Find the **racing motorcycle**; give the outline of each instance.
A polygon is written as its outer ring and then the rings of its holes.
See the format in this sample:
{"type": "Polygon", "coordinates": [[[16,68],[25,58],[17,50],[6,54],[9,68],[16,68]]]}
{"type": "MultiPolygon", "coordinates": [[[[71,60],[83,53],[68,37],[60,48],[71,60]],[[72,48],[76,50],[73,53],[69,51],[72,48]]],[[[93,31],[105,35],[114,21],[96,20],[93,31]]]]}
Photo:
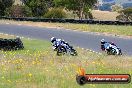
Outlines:
{"type": "Polygon", "coordinates": [[[119,53],[117,54],[117,51],[113,48],[107,49],[105,50],[108,55],[117,55],[122,55],[122,52],[120,48],[119,47],[117,48],[119,51],[119,53]]]}
{"type": "Polygon", "coordinates": [[[116,55],[122,55],[122,51],[119,47],[115,46],[118,50],[120,52],[117,54],[117,53],[116,49],[110,47],[109,49],[105,49],[104,45],[101,45],[102,52],[103,51],[104,51],[109,55],[116,55]]]}
{"type": "Polygon", "coordinates": [[[56,50],[57,52],[57,54],[58,56],[63,55],[67,53],[68,53],[73,56],[77,56],[77,51],[72,47],[74,46],[70,46],[66,44],[62,44],[64,45],[59,45],[56,50]]]}

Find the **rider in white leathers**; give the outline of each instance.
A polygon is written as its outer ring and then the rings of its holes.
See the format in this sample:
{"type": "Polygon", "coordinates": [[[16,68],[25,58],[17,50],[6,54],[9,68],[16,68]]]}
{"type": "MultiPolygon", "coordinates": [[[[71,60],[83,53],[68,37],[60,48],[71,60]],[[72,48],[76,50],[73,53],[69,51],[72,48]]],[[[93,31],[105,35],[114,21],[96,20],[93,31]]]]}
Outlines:
{"type": "Polygon", "coordinates": [[[116,45],[112,43],[112,44],[108,42],[106,42],[103,38],[101,41],[102,42],[100,43],[104,45],[104,49],[115,49],[116,50],[116,54],[119,54],[119,50],[117,46],[116,45]]]}
{"type": "Polygon", "coordinates": [[[51,41],[53,44],[53,48],[54,50],[58,48],[59,45],[64,46],[64,47],[69,48],[69,44],[64,41],[65,40],[58,39],[54,37],[53,38],[52,36],[51,41]]]}

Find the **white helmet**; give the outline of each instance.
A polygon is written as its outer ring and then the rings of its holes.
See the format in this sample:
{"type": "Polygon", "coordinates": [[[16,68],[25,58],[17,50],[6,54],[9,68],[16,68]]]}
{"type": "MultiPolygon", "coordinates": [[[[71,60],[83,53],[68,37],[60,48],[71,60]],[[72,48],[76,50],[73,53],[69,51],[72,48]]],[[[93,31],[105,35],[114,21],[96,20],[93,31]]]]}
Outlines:
{"type": "Polygon", "coordinates": [[[52,37],[51,40],[52,44],[55,40],[56,42],[56,38],[54,37],[52,37]]]}
{"type": "Polygon", "coordinates": [[[101,39],[101,44],[104,44],[106,42],[105,39],[101,39]]]}

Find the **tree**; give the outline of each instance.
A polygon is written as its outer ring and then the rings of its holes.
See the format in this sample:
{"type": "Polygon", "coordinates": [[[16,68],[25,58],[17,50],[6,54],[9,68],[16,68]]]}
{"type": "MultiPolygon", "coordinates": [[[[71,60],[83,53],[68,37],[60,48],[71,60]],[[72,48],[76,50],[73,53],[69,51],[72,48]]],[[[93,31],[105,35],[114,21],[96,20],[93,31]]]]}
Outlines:
{"type": "Polygon", "coordinates": [[[48,10],[48,6],[46,2],[46,0],[23,0],[23,3],[31,9],[32,13],[33,16],[36,17],[40,17],[44,15],[48,10]]]}
{"type": "Polygon", "coordinates": [[[131,15],[132,13],[132,8],[127,8],[121,11],[120,12],[120,13],[124,13],[126,15],[131,15]]]}
{"type": "Polygon", "coordinates": [[[112,10],[113,11],[118,12],[122,10],[123,8],[119,5],[113,5],[111,6],[112,10]]]}
{"type": "Polygon", "coordinates": [[[118,20],[123,21],[127,21],[132,22],[132,8],[128,8],[120,11],[120,15],[116,17],[117,19],[118,20]]]}
{"type": "Polygon", "coordinates": [[[20,5],[14,5],[10,8],[6,9],[6,16],[15,17],[31,17],[32,15],[32,13],[29,7],[20,5]]]}
{"type": "Polygon", "coordinates": [[[55,0],[45,0],[46,3],[48,8],[54,7],[55,5],[53,1],[55,0]]]}
{"type": "Polygon", "coordinates": [[[87,16],[89,16],[92,14],[89,15],[90,11],[89,8],[90,10],[93,6],[97,1],[98,0],[54,0],[55,6],[58,6],[56,7],[60,6],[65,8],[70,11],[72,10],[74,13],[78,15],[79,19],[82,19],[83,17],[84,14],[87,19],[87,16]]]}
{"type": "MultiPolygon", "coordinates": [[[[53,0],[42,0],[45,1],[46,5],[47,3],[48,8],[55,6],[54,5],[53,0]]],[[[21,0],[23,4],[29,5],[32,0],[21,0]]]]}
{"type": "Polygon", "coordinates": [[[5,10],[13,5],[14,1],[15,0],[0,0],[0,16],[4,16],[5,14],[5,10]]]}
{"type": "Polygon", "coordinates": [[[66,18],[66,13],[62,10],[64,9],[58,8],[53,8],[47,12],[44,16],[44,17],[49,18],[66,18]]]}

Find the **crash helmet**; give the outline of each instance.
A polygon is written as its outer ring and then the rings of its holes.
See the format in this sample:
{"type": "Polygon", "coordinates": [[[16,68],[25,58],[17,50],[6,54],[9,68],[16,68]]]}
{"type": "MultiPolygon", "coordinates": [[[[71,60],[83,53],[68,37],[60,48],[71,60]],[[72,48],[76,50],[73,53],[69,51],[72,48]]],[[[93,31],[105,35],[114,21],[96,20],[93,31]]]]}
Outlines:
{"type": "Polygon", "coordinates": [[[103,44],[107,42],[103,39],[101,39],[101,44],[103,44]]]}
{"type": "Polygon", "coordinates": [[[55,40],[56,42],[56,38],[54,37],[52,37],[51,40],[52,44],[55,40]]]}

